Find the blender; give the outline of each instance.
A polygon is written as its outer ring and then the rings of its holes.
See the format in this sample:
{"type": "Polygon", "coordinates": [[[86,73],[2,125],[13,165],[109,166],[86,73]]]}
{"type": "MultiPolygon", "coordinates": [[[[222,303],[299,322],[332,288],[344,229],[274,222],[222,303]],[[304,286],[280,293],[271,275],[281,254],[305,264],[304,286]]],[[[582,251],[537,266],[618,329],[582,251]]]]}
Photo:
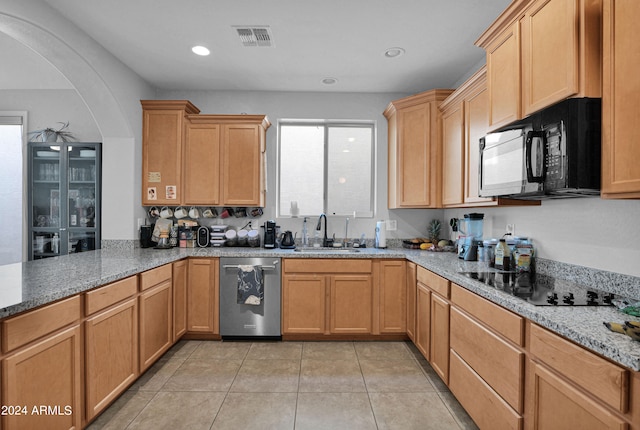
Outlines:
{"type": "Polygon", "coordinates": [[[464,219],[460,219],[458,223],[459,230],[462,234],[458,248],[458,257],[467,261],[476,261],[477,259],[478,244],[482,243],[483,235],[483,224],[484,214],[479,213],[464,214],[464,219]]]}

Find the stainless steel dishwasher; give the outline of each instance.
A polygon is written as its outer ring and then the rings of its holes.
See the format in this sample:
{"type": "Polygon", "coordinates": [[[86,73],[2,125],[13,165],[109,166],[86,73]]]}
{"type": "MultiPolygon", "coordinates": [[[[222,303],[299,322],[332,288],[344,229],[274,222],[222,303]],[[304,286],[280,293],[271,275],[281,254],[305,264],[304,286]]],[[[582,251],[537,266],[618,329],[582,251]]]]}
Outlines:
{"type": "Polygon", "coordinates": [[[257,338],[277,340],[281,339],[281,263],[279,258],[251,257],[221,257],[220,262],[220,333],[222,338],[227,340],[249,338],[257,338]],[[263,291],[263,297],[257,305],[239,303],[238,293],[241,268],[250,266],[261,272],[263,291]]]}

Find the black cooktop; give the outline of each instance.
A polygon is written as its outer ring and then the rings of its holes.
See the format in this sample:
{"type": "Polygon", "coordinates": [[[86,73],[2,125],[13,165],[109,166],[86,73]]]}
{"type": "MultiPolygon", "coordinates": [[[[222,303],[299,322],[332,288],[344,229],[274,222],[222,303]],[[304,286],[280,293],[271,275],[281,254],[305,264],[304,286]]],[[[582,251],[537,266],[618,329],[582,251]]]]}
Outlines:
{"type": "Polygon", "coordinates": [[[459,272],[466,276],[505,292],[537,306],[610,306],[615,296],[611,293],[583,286],[546,275],[526,273],[519,273],[508,271],[479,271],[477,272],[459,272]]]}

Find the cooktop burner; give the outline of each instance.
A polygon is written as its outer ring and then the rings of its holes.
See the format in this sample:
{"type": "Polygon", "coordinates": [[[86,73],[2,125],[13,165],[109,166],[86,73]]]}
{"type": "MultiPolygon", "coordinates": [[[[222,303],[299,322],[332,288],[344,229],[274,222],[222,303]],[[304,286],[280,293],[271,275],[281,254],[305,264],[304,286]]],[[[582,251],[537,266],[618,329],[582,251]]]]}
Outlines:
{"type": "Polygon", "coordinates": [[[460,272],[461,274],[494,287],[537,306],[611,306],[614,294],[586,287],[567,281],[540,274],[520,273],[505,271],[481,271],[479,272],[460,272]]]}

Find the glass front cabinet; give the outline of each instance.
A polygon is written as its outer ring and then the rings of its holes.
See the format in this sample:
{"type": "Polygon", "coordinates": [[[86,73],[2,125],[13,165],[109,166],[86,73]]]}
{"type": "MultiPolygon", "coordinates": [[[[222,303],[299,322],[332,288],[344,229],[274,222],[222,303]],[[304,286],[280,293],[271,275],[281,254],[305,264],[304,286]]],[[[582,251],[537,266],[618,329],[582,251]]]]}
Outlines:
{"type": "Polygon", "coordinates": [[[29,259],[32,260],[92,250],[100,247],[101,197],[101,143],[57,142],[31,143],[29,145],[29,259]]]}

